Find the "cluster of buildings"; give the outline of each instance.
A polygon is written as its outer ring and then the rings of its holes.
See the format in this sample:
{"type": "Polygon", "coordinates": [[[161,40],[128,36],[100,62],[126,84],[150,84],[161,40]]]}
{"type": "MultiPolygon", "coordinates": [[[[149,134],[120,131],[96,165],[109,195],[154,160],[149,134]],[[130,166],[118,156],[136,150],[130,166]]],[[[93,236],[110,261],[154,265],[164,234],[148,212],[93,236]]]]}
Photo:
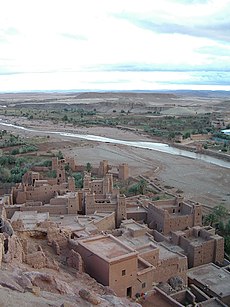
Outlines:
{"type": "MultiPolygon", "coordinates": [[[[55,157],[52,161],[52,169],[56,174],[55,178],[48,178],[44,176],[46,169],[31,170],[24,175],[21,183],[15,186],[10,194],[2,196],[0,202],[1,211],[0,224],[0,247],[6,257],[14,247],[16,243],[9,245],[13,232],[41,232],[46,238],[57,254],[66,255],[66,262],[77,270],[86,272],[104,286],[108,286],[119,296],[125,296],[136,299],[143,298],[143,293],[147,294],[146,301],[153,302],[160,301],[162,306],[184,306],[185,303],[192,306],[225,306],[230,303],[230,265],[224,258],[224,239],[215,233],[215,228],[202,226],[202,206],[177,196],[172,196],[166,199],[154,201],[143,195],[129,198],[121,195],[118,188],[114,187],[114,180],[126,180],[129,176],[128,164],[122,164],[117,167],[109,165],[107,161],[102,161],[98,167],[93,167],[90,173],[85,171],[83,166],[77,166],[73,159],[60,160],[55,157]],[[84,172],[83,185],[82,189],[76,189],[73,177],[66,178],[66,164],[73,171],[84,172]]],[[[24,259],[34,267],[38,266],[37,258],[27,253],[24,259]]],[[[42,258],[46,266],[52,267],[53,264],[48,264],[47,259],[42,258]]],[[[43,258],[42,251],[38,250],[39,254],[43,258]]]]}

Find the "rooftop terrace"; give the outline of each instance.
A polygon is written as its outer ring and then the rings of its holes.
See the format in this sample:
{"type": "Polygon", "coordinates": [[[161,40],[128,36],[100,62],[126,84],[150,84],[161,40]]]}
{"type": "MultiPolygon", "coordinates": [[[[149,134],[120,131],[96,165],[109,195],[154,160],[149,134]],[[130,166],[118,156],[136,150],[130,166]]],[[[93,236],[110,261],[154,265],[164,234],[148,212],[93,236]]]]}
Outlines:
{"type": "Polygon", "coordinates": [[[137,254],[135,251],[128,247],[123,244],[123,243],[116,239],[112,236],[108,235],[109,236],[100,236],[87,239],[79,243],[99,256],[108,260],[111,260],[118,257],[131,255],[132,254],[137,254]]]}
{"type": "Polygon", "coordinates": [[[193,268],[188,271],[187,275],[190,279],[198,281],[202,286],[209,289],[220,297],[225,297],[230,295],[230,273],[226,270],[222,268],[220,268],[212,263],[211,263],[209,264],[208,264],[193,268]]]}

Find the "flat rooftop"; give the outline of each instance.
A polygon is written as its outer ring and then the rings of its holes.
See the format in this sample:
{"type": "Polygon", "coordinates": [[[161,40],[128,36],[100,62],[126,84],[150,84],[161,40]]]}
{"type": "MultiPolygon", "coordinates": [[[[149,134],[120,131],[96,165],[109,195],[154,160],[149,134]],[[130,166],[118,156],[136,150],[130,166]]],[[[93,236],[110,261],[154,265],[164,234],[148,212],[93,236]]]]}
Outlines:
{"type": "Polygon", "coordinates": [[[137,252],[143,253],[150,252],[157,249],[157,247],[152,245],[153,244],[149,244],[149,245],[141,247],[137,249],[139,251],[137,252]]]}
{"type": "Polygon", "coordinates": [[[17,211],[16,210],[11,219],[11,222],[21,220],[24,226],[24,229],[31,230],[29,229],[34,229],[37,225],[38,224],[47,220],[49,220],[49,213],[47,212],[41,213],[37,213],[37,211],[21,211],[23,212],[17,211]]]}
{"type": "Polygon", "coordinates": [[[84,215],[75,215],[77,214],[69,215],[71,214],[63,215],[54,215],[50,216],[50,220],[57,223],[58,224],[60,228],[67,228],[71,230],[72,231],[79,231],[83,229],[86,229],[90,231],[97,230],[97,226],[93,224],[111,215],[113,213],[96,213],[98,214],[84,215]]]}
{"type": "Polygon", "coordinates": [[[130,219],[131,220],[128,220],[122,221],[122,225],[121,226],[127,229],[134,230],[132,231],[139,230],[143,230],[143,229],[147,231],[147,227],[136,222],[130,219]]]}
{"type": "Polygon", "coordinates": [[[215,264],[211,263],[209,264],[208,264],[193,268],[189,270],[188,271],[187,275],[190,279],[198,281],[202,286],[203,287],[207,287],[219,297],[225,297],[230,295],[230,272],[222,268],[217,267],[215,264]]]}
{"type": "Polygon", "coordinates": [[[102,236],[86,239],[86,240],[81,242],[81,240],[79,243],[97,255],[108,260],[111,260],[118,257],[131,255],[132,254],[137,254],[135,251],[121,243],[121,242],[112,236],[110,235],[108,236],[102,236]]]}

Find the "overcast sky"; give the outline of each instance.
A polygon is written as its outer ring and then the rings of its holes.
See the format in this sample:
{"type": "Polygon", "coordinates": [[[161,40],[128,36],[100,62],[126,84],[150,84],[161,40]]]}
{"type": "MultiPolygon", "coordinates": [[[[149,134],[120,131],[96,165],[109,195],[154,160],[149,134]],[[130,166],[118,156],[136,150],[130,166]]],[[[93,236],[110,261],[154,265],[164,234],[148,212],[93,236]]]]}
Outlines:
{"type": "Polygon", "coordinates": [[[230,0],[99,0],[0,0],[0,91],[4,91],[56,89],[115,89],[120,90],[141,89],[145,90],[175,88],[191,88],[230,89],[230,0]]]}

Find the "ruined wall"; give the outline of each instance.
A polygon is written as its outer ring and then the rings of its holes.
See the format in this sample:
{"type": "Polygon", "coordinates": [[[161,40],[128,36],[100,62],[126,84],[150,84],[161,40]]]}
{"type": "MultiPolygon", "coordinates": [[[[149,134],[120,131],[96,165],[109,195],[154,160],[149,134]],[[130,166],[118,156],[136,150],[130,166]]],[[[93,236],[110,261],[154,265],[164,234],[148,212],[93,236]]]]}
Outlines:
{"type": "Polygon", "coordinates": [[[69,266],[74,268],[81,273],[84,272],[84,266],[82,258],[80,254],[72,249],[69,254],[68,258],[67,259],[67,263],[69,266]]]}
{"type": "Polygon", "coordinates": [[[68,242],[70,235],[70,233],[63,232],[62,230],[56,227],[52,227],[52,226],[47,229],[47,238],[49,245],[51,245],[57,254],[60,254],[61,252],[66,250],[68,246],[68,242]]]}

